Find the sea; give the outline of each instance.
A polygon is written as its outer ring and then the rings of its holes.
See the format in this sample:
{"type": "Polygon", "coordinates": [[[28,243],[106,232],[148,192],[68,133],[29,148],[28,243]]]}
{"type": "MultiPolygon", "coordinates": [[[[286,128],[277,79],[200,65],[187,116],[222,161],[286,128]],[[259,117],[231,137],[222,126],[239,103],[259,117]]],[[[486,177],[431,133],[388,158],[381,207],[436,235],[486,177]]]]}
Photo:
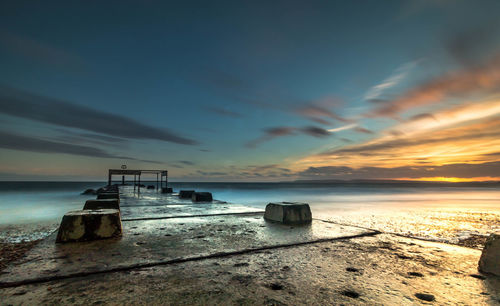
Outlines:
{"type": "MultiPolygon", "coordinates": [[[[375,229],[380,231],[431,240],[452,243],[459,243],[479,237],[485,237],[495,231],[500,231],[500,184],[462,184],[371,182],[327,182],[243,183],[209,183],[169,182],[169,186],[176,191],[183,189],[212,192],[215,199],[228,202],[234,205],[242,205],[262,209],[270,202],[284,201],[309,203],[314,218],[330,222],[375,229]]],[[[0,182],[0,241],[11,242],[20,242],[40,239],[56,230],[61,219],[65,212],[82,208],[84,201],[95,196],[81,195],[82,191],[89,188],[96,189],[103,186],[105,182],[0,182]]],[[[157,197],[164,196],[155,190],[142,189],[142,196],[150,193],[157,197]]]]}

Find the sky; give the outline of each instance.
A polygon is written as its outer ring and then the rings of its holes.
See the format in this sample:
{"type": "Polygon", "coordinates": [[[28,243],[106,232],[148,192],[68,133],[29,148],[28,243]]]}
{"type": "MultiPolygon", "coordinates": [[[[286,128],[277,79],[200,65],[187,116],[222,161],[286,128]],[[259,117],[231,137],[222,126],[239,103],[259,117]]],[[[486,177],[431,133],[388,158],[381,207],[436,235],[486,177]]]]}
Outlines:
{"type": "Polygon", "coordinates": [[[2,1],[0,7],[0,180],[105,180],[108,169],[127,165],[128,169],[167,169],[172,181],[259,181],[383,179],[464,181],[500,180],[500,1],[430,0],[368,0],[359,1],[2,1]]]}

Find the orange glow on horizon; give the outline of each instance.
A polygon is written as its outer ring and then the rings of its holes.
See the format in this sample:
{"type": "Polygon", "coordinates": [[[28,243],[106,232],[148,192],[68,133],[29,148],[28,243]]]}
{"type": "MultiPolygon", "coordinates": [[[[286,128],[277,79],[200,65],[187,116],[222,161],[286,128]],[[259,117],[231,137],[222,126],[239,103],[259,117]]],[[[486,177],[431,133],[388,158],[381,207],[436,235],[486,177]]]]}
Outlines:
{"type": "Polygon", "coordinates": [[[496,181],[500,181],[500,177],[476,177],[470,178],[450,177],[423,177],[419,178],[398,178],[394,180],[415,181],[420,181],[439,182],[475,182],[496,181]]]}

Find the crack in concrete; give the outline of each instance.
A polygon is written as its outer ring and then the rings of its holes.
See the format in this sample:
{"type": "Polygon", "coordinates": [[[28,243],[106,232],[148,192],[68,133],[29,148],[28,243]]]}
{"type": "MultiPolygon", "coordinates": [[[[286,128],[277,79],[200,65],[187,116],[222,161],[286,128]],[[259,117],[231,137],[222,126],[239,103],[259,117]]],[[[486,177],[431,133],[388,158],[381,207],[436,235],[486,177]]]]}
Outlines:
{"type": "Polygon", "coordinates": [[[392,235],[394,236],[412,239],[428,242],[440,243],[452,245],[459,247],[463,247],[464,248],[478,250],[475,248],[471,247],[457,244],[445,241],[438,240],[430,238],[426,238],[422,237],[406,235],[392,232],[388,232],[361,226],[337,222],[326,220],[321,219],[313,218],[313,220],[321,221],[323,222],[337,225],[353,227],[367,230],[376,231],[382,234],[392,235]]]}
{"type": "Polygon", "coordinates": [[[179,258],[165,261],[159,261],[147,263],[143,263],[120,267],[105,270],[97,271],[78,272],[65,275],[51,276],[43,277],[12,282],[0,282],[0,288],[10,288],[33,284],[44,283],[52,281],[89,276],[91,275],[113,273],[159,266],[164,266],[181,263],[206,260],[209,259],[229,257],[239,255],[254,253],[267,250],[280,249],[312,244],[345,240],[379,235],[382,232],[376,231],[369,232],[355,235],[332,238],[326,238],[302,242],[274,245],[229,252],[219,252],[203,256],[183,258],[179,258]]]}

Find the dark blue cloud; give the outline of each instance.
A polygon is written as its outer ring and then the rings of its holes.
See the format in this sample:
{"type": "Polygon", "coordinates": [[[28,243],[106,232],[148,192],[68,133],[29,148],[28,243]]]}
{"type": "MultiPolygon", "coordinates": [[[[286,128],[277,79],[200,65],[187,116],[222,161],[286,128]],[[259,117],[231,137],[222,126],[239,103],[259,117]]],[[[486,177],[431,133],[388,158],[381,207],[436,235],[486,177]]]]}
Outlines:
{"type": "Polygon", "coordinates": [[[142,123],[130,118],[101,111],[88,107],[54,99],[40,96],[22,91],[4,87],[0,87],[0,113],[61,126],[81,129],[111,136],[132,139],[151,139],[187,145],[195,145],[198,141],[183,137],[171,131],[150,126],[142,123]]]}
{"type": "Polygon", "coordinates": [[[74,155],[104,158],[110,158],[141,161],[151,163],[156,163],[161,164],[161,162],[147,160],[143,160],[130,157],[127,156],[115,155],[94,147],[58,142],[36,138],[4,132],[0,132],[0,148],[7,149],[43,153],[58,153],[74,155]]]}

